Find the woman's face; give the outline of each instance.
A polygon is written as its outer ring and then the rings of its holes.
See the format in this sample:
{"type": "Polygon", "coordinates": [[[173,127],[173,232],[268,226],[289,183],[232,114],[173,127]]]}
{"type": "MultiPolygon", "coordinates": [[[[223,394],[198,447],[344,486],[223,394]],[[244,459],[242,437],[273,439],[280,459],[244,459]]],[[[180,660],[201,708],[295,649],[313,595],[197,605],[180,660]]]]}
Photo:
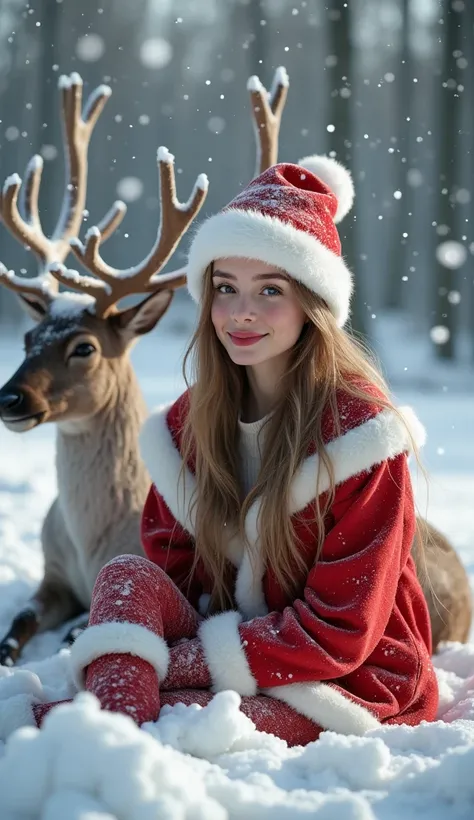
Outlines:
{"type": "Polygon", "coordinates": [[[223,258],[214,260],[212,278],[214,293],[211,314],[212,321],[217,335],[233,362],[239,365],[254,366],[279,356],[292,348],[300,336],[306,317],[295,295],[290,279],[285,272],[258,260],[238,258],[223,258]]]}

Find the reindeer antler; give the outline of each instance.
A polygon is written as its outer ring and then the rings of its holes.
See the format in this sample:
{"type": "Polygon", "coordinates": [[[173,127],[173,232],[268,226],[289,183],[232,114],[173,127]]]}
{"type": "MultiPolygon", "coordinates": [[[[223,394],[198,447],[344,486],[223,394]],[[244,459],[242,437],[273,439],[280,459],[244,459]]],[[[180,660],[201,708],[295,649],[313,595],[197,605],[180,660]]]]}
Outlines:
{"type": "Polygon", "coordinates": [[[52,275],[61,283],[80,292],[93,296],[95,300],[95,312],[97,316],[104,317],[110,314],[119,300],[128,295],[136,293],[150,293],[165,289],[173,289],[183,286],[186,282],[185,269],[162,275],[158,274],[170,257],[181,238],[201,208],[207,192],[208,182],[205,174],[199,175],[188,202],[183,204],[177,200],[174,167],[174,156],[164,147],[159,147],[157,154],[160,182],[161,218],[156,241],[149,255],[136,266],[123,270],[114,269],[101,258],[99,250],[103,238],[99,227],[93,227],[87,232],[84,245],[77,239],[71,239],[71,248],[82,263],[96,278],[86,276],[55,263],[49,269],[52,275]]]}
{"type": "Polygon", "coordinates": [[[256,176],[277,162],[278,156],[278,141],[281,118],[287,95],[289,83],[288,73],[283,66],[276,69],[270,93],[266,90],[256,75],[250,77],[247,84],[247,88],[250,92],[252,109],[257,142],[257,153],[256,176]]]}
{"type": "MultiPolygon", "coordinates": [[[[89,97],[81,115],[83,89],[82,80],[78,73],[60,77],[59,86],[62,96],[62,107],[63,127],[66,146],[66,170],[65,191],[61,210],[55,230],[49,239],[44,233],[39,215],[38,198],[44,160],[38,155],[33,156],[26,169],[24,183],[16,173],[6,179],[0,199],[0,213],[5,225],[22,244],[30,247],[40,261],[40,269],[45,270],[52,261],[64,261],[70,250],[70,239],[78,235],[83,218],[86,198],[87,176],[87,152],[93,129],[112,91],[107,85],[100,85],[89,97]],[[17,200],[20,192],[20,208],[17,200]]],[[[115,205],[105,220],[104,238],[108,237],[122,219],[125,211],[123,205],[119,210],[115,205]]]]}
{"type": "Polygon", "coordinates": [[[40,297],[42,301],[45,305],[50,305],[54,300],[57,294],[53,277],[44,275],[36,277],[24,278],[16,276],[13,271],[8,271],[4,265],[0,262],[0,283],[9,289],[26,297],[40,297]]]}

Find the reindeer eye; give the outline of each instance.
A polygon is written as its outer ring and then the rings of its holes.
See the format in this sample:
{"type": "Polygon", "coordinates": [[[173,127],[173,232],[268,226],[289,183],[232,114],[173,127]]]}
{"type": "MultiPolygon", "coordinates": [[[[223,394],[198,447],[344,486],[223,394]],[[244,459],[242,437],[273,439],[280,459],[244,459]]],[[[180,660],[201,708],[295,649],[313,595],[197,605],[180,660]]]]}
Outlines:
{"type": "Polygon", "coordinates": [[[96,349],[93,344],[85,342],[78,344],[74,349],[71,354],[71,356],[85,358],[91,355],[96,349]]]}

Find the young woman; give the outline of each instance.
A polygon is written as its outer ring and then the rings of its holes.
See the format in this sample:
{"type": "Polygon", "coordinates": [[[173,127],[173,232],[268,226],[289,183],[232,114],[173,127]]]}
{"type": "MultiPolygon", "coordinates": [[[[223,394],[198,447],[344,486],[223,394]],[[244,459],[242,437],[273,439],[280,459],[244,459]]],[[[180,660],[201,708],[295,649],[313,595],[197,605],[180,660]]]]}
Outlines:
{"type": "MultiPolygon", "coordinates": [[[[232,688],[242,696],[241,708],[260,730],[274,733],[293,745],[313,741],[324,728],[355,735],[386,722],[415,724],[435,717],[438,693],[430,657],[431,641],[428,614],[411,555],[416,519],[406,456],[424,432],[411,411],[394,408],[383,380],[362,349],[343,328],[349,314],[351,276],[342,257],[336,224],[352,206],[353,190],[349,172],[328,157],[310,157],[296,165],[279,163],[251,182],[223,211],[202,224],[192,243],[188,267],[188,288],[200,307],[199,323],[188,353],[194,355],[195,375],[185,395],[147,420],[140,443],[153,483],[143,514],[142,537],[146,558],[126,556],[112,560],[100,573],[94,591],[89,626],[72,647],[71,659],[78,684],[95,693],[104,708],[129,713],[138,723],[157,719],[162,704],[209,702],[215,692],[232,688]]],[[[35,707],[38,723],[50,706],[35,707]]]]}

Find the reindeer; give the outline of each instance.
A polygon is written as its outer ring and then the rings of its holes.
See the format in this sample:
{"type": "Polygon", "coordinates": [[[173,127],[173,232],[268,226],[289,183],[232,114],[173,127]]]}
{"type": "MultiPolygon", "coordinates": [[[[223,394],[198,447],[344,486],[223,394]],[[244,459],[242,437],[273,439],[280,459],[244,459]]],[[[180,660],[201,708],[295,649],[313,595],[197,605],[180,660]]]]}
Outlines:
{"type": "Polygon", "coordinates": [[[35,594],[14,620],[0,644],[0,664],[13,666],[26,642],[38,631],[50,630],[87,611],[96,576],[105,563],[121,553],[141,553],[139,519],[151,481],[139,455],[138,434],[147,412],[128,353],[134,340],[152,330],[169,306],[175,289],[186,283],[183,271],[158,275],[204,202],[208,178],[200,174],[187,204],[181,204],[176,197],[173,157],[165,148],[158,149],[161,208],[161,223],[153,250],[136,267],[120,271],[109,266],[100,255],[100,245],[122,221],[126,208],[121,202],[115,204],[100,224],[87,232],[84,245],[77,239],[85,207],[87,172],[87,152],[92,131],[111,90],[101,85],[86,102],[82,116],[82,81],[77,73],[60,79],[67,160],[66,187],[60,219],[51,240],[44,235],[39,218],[38,199],[42,162],[37,156],[30,161],[21,191],[21,214],[16,203],[22,180],[15,175],[6,180],[0,206],[3,222],[22,244],[27,244],[39,259],[40,273],[36,278],[21,278],[1,267],[0,281],[17,294],[37,324],[25,336],[25,360],[0,392],[0,418],[8,429],[21,433],[45,422],[56,422],[56,463],[58,494],[44,520],[41,536],[45,574],[35,594]],[[68,270],[62,265],[71,248],[83,265],[94,277],[68,270]],[[120,311],[116,304],[128,294],[149,294],[139,304],[120,311]],[[59,293],[59,283],[77,291],[59,293]]]}

